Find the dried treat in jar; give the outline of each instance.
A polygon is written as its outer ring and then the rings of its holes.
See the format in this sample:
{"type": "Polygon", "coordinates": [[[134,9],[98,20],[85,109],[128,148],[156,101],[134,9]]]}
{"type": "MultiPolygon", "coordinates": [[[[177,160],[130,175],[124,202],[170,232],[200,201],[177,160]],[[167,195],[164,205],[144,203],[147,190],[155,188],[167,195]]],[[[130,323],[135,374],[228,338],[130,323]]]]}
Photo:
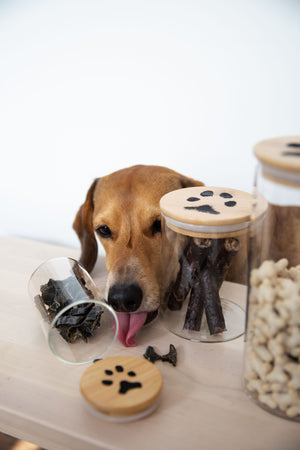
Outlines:
{"type": "MultiPolygon", "coordinates": [[[[240,326],[234,331],[226,322],[223,305],[229,301],[220,297],[220,290],[225,279],[235,262],[235,271],[238,275],[237,279],[231,277],[231,280],[246,283],[247,275],[247,235],[251,212],[252,196],[247,193],[227,188],[205,187],[183,189],[166,194],[160,201],[160,205],[163,217],[163,243],[170,275],[170,281],[166,289],[164,316],[165,322],[170,330],[183,337],[194,340],[205,341],[213,339],[206,335],[206,329],[211,336],[220,335],[215,340],[227,340],[242,334],[244,329],[243,312],[239,309],[234,320],[240,322],[240,326]],[[174,247],[173,258],[170,262],[170,247],[174,247]],[[243,264],[236,258],[240,253],[243,264]]],[[[236,307],[231,305],[226,309],[233,311],[236,307]]]]}

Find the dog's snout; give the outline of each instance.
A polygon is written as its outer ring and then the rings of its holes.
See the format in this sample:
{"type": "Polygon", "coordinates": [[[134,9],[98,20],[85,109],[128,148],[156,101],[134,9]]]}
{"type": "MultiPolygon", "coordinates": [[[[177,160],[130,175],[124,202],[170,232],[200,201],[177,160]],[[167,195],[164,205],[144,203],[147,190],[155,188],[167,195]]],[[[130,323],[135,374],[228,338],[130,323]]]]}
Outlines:
{"type": "Polygon", "coordinates": [[[116,311],[123,312],[133,312],[137,310],[141,304],[143,296],[143,292],[139,285],[135,284],[115,284],[110,287],[108,294],[108,302],[116,311]]]}

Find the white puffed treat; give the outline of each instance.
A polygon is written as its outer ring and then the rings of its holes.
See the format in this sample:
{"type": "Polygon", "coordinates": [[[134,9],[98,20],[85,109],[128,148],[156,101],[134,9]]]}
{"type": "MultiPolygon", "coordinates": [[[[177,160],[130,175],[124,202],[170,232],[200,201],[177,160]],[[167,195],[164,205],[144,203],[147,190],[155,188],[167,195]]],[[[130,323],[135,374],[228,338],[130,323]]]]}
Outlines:
{"type": "Polygon", "coordinates": [[[276,262],[272,261],[264,261],[260,268],[251,271],[250,282],[251,287],[249,299],[247,342],[245,353],[245,370],[244,374],[247,389],[256,395],[259,402],[273,410],[279,408],[287,417],[294,418],[300,415],[300,265],[289,269],[287,259],[282,259],[276,262]]]}

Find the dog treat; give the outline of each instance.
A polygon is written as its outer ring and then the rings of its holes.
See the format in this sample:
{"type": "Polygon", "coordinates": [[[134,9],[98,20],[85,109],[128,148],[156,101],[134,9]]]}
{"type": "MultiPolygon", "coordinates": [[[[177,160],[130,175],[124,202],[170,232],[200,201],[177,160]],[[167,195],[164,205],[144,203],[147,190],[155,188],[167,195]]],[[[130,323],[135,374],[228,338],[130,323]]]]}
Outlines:
{"type": "Polygon", "coordinates": [[[192,251],[193,243],[194,239],[186,248],[186,250],[183,254],[180,260],[180,269],[178,273],[177,278],[174,285],[174,296],[178,299],[182,299],[186,297],[189,291],[192,281],[194,267],[193,269],[193,258],[191,262],[191,256],[187,253],[192,251]]]}
{"type": "Polygon", "coordinates": [[[174,310],[177,305],[183,301],[190,291],[190,296],[185,319],[184,328],[196,331],[200,330],[203,312],[205,310],[208,325],[211,334],[216,334],[226,330],[225,322],[219,295],[219,291],[234,257],[239,249],[239,241],[234,238],[211,239],[201,238],[192,238],[189,242],[180,261],[180,268],[175,282],[170,288],[168,292],[168,307],[174,310]]]}
{"type": "Polygon", "coordinates": [[[172,344],[170,344],[169,351],[168,353],[164,355],[160,355],[156,352],[152,346],[148,346],[144,355],[143,354],[144,358],[153,363],[156,361],[160,360],[164,362],[168,362],[174,366],[175,367],[177,363],[177,352],[175,346],[172,344]]]}
{"type": "MultiPolygon", "coordinates": [[[[37,296],[36,301],[42,308],[47,319],[50,323],[61,310],[75,301],[83,299],[83,292],[78,287],[77,281],[79,281],[84,291],[84,295],[90,298],[94,298],[92,292],[87,287],[85,281],[78,272],[77,279],[70,277],[64,280],[55,280],[50,278],[48,282],[40,287],[41,295],[37,296]]],[[[55,326],[63,338],[69,343],[73,343],[80,339],[87,342],[89,337],[93,336],[95,329],[99,327],[103,309],[99,306],[92,303],[85,303],[87,304],[77,305],[70,309],[57,319],[55,326]]]]}
{"type": "Polygon", "coordinates": [[[247,337],[245,353],[245,369],[244,374],[246,387],[252,396],[262,405],[275,411],[280,415],[300,420],[300,265],[288,269],[288,259],[282,259],[277,262],[267,260],[257,269],[252,270],[250,280],[250,289],[248,316],[247,337]]]}
{"type": "Polygon", "coordinates": [[[189,301],[185,318],[184,327],[186,329],[198,331],[200,330],[201,324],[204,308],[204,300],[203,296],[204,292],[202,289],[200,279],[196,279],[193,284],[191,289],[189,301]]]}

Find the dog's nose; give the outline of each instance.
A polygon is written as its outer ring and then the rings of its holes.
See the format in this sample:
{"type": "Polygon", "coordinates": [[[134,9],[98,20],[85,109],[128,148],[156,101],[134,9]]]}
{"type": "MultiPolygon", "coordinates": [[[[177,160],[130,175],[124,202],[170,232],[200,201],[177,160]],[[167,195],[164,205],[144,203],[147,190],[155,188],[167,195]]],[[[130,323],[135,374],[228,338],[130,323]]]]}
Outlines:
{"type": "Polygon", "coordinates": [[[115,284],[110,287],[108,295],[108,302],[116,311],[123,312],[133,312],[138,309],[142,302],[143,294],[142,290],[139,285],[135,284],[115,284]]]}

